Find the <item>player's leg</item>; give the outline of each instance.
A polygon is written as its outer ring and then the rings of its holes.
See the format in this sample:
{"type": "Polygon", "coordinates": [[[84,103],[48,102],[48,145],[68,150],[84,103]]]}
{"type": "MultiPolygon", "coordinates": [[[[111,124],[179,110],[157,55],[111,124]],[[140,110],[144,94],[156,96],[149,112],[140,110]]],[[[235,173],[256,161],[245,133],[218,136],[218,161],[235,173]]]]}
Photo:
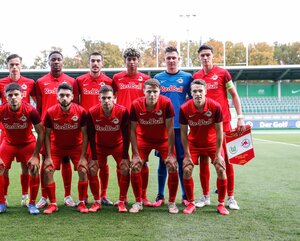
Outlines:
{"type": "Polygon", "coordinates": [[[45,169],[44,165],[45,155],[42,155],[42,162],[40,170],[40,175],[41,191],[41,197],[39,201],[37,202],[36,207],[39,208],[44,208],[48,203],[47,191],[45,187],[45,175],[44,173],[45,169]]]}
{"type": "Polygon", "coordinates": [[[7,211],[5,195],[4,194],[4,176],[5,166],[2,162],[0,165],[0,213],[3,213],[7,211]]]}
{"type": "Polygon", "coordinates": [[[149,202],[148,198],[147,197],[147,190],[149,178],[149,168],[147,164],[147,162],[145,162],[142,168],[142,194],[143,204],[146,206],[152,207],[153,205],[153,203],[149,202]]]}
{"type": "Polygon", "coordinates": [[[109,177],[109,167],[107,163],[105,166],[100,166],[99,179],[100,177],[101,187],[101,195],[100,193],[101,199],[101,203],[104,205],[109,206],[113,206],[113,202],[108,199],[107,196],[107,192],[109,177]]]}
{"type": "Polygon", "coordinates": [[[4,192],[7,208],[8,206],[8,188],[10,184],[9,171],[8,169],[5,169],[3,176],[4,176],[4,192]]]}
{"type": "Polygon", "coordinates": [[[189,204],[185,206],[187,206],[183,211],[184,214],[192,214],[196,209],[194,202],[194,181],[192,176],[194,165],[194,164],[191,158],[189,159],[185,158],[183,161],[183,180],[184,188],[185,190],[188,203],[189,204]]]}
{"type": "Polygon", "coordinates": [[[26,163],[22,162],[21,163],[21,169],[22,171],[20,175],[20,180],[22,192],[21,203],[22,206],[27,206],[29,202],[28,190],[29,186],[29,176],[28,169],[26,163]]]}
{"type": "Polygon", "coordinates": [[[71,195],[72,174],[72,169],[71,165],[70,158],[69,156],[64,156],[62,160],[62,168],[61,173],[63,181],[64,187],[64,192],[65,190],[64,197],[64,204],[69,207],[75,207],[76,205],[76,204],[71,195]]]}
{"type": "Polygon", "coordinates": [[[119,158],[114,156],[114,157],[117,162],[117,169],[120,170],[120,183],[119,187],[120,189],[118,205],[118,212],[127,212],[126,206],[127,196],[128,191],[130,183],[130,163],[129,159],[122,159],[122,157],[123,156],[119,155],[119,158]]]}
{"type": "Polygon", "coordinates": [[[85,203],[88,187],[88,177],[87,172],[88,174],[88,168],[87,161],[84,159],[79,161],[80,157],[79,155],[75,155],[70,157],[72,158],[70,159],[74,160],[73,162],[75,169],[78,173],[78,196],[79,202],[77,206],[77,210],[81,213],[88,213],[89,211],[90,210],[86,207],[85,203]]]}
{"type": "Polygon", "coordinates": [[[164,202],[164,191],[167,175],[167,169],[163,159],[158,151],[155,151],[155,154],[158,158],[159,156],[159,161],[157,173],[158,175],[158,193],[155,201],[153,204],[154,207],[158,207],[162,205],[164,202]]]}
{"type": "Polygon", "coordinates": [[[89,184],[91,192],[94,198],[94,202],[90,208],[89,207],[89,212],[96,212],[100,210],[101,209],[100,190],[100,185],[98,176],[99,168],[99,167],[103,161],[105,166],[106,165],[106,161],[107,159],[105,155],[102,159],[101,156],[97,155],[99,158],[99,160],[89,160],[88,166],[89,168],[89,184]]]}

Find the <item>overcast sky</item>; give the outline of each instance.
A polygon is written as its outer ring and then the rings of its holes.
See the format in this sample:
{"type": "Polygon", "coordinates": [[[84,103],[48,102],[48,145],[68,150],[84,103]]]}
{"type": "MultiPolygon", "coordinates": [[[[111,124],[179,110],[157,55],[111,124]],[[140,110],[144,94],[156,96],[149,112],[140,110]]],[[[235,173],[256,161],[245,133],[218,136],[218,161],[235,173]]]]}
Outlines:
{"type": "Polygon", "coordinates": [[[283,43],[300,41],[300,21],[298,3],[294,0],[277,1],[257,0],[217,0],[213,1],[193,0],[147,0],[74,0],[70,1],[64,0],[16,0],[12,1],[1,1],[1,12],[0,17],[1,21],[0,42],[5,50],[23,56],[25,65],[31,65],[34,59],[42,50],[49,49],[53,46],[62,47],[64,55],[73,56],[74,52],[73,46],[82,47],[82,38],[114,43],[122,47],[138,38],[149,40],[153,39],[153,35],[159,35],[166,40],[179,40],[183,41],[187,39],[189,28],[189,39],[196,41],[205,41],[211,37],[217,40],[250,43],[266,41],[271,44],[276,41],[283,43]],[[186,15],[196,15],[187,19],[186,15]]]}

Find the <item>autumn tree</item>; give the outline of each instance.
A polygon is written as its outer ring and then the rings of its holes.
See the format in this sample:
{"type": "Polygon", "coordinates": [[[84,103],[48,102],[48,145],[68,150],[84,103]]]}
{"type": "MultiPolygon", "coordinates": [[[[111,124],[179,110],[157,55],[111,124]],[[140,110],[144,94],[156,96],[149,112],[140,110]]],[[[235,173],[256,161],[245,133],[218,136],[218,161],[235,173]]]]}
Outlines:
{"type": "Polygon", "coordinates": [[[271,65],[275,64],[274,57],[274,53],[273,46],[271,46],[265,42],[259,42],[261,43],[251,44],[249,46],[249,65],[271,65]]]}
{"type": "Polygon", "coordinates": [[[62,48],[53,46],[53,47],[50,48],[50,50],[44,50],[40,52],[40,55],[36,56],[34,62],[34,63],[31,67],[30,65],[30,69],[46,69],[48,66],[48,55],[53,51],[58,51],[62,52],[62,48]]]}
{"type": "Polygon", "coordinates": [[[276,64],[282,64],[286,65],[291,64],[300,64],[300,42],[297,42],[285,44],[280,44],[277,42],[275,42],[274,45],[274,58],[276,62],[276,64]]]}
{"type": "Polygon", "coordinates": [[[243,43],[239,42],[240,43],[235,43],[228,41],[226,43],[225,53],[226,57],[226,61],[225,61],[227,66],[235,66],[246,65],[246,48],[243,43]]]}

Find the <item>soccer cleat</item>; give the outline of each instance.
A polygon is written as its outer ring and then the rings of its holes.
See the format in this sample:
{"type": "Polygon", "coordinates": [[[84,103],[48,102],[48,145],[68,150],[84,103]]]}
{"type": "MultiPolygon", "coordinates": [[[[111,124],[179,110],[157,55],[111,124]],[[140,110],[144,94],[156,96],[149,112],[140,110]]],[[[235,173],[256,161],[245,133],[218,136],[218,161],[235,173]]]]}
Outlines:
{"type": "Polygon", "coordinates": [[[129,212],[132,213],[137,213],[142,210],[143,210],[143,206],[142,202],[137,202],[131,206],[133,207],[131,208],[130,208],[129,212]]]}
{"type": "Polygon", "coordinates": [[[52,214],[53,212],[57,212],[58,211],[58,207],[56,203],[50,203],[46,209],[45,209],[43,213],[46,214],[52,214]]]}
{"type": "Polygon", "coordinates": [[[81,201],[77,206],[77,210],[81,213],[88,213],[89,211],[89,210],[86,206],[84,202],[85,201],[81,201]]]}
{"type": "Polygon", "coordinates": [[[188,207],[189,203],[190,204],[188,200],[184,199],[182,199],[182,204],[187,207],[188,207]]]}
{"type": "Polygon", "coordinates": [[[128,204],[128,202],[127,197],[125,201],[117,200],[114,204],[114,206],[118,207],[116,206],[118,206],[120,202],[125,202],[123,203],[128,204]]]}
{"type": "Polygon", "coordinates": [[[228,215],[229,213],[229,212],[225,207],[223,204],[218,204],[217,209],[218,212],[222,215],[228,215]]]}
{"type": "Polygon", "coordinates": [[[128,210],[127,209],[124,201],[119,201],[118,206],[118,212],[124,213],[122,212],[128,212],[128,210]]]}
{"type": "Polygon", "coordinates": [[[90,212],[96,212],[100,210],[101,209],[101,205],[100,201],[95,201],[92,205],[88,210],[90,212]]]}
{"type": "Polygon", "coordinates": [[[5,213],[7,211],[7,207],[6,204],[0,204],[0,213],[5,213]]]}
{"type": "Polygon", "coordinates": [[[153,207],[153,203],[149,202],[148,199],[143,199],[142,201],[143,205],[149,207],[153,207]]]}
{"type": "Polygon", "coordinates": [[[39,209],[37,209],[35,205],[36,204],[28,204],[28,212],[33,215],[41,214],[40,213],[39,209]]]}
{"type": "Polygon", "coordinates": [[[191,214],[196,211],[196,207],[194,203],[189,203],[188,205],[183,211],[184,214],[191,214]]]}
{"type": "Polygon", "coordinates": [[[108,199],[105,197],[101,197],[101,204],[102,204],[106,206],[113,206],[113,202],[112,202],[108,199]]]}
{"type": "Polygon", "coordinates": [[[237,203],[233,196],[231,197],[229,197],[227,203],[228,207],[231,209],[235,210],[239,210],[240,208],[237,203]]]}
{"type": "Polygon", "coordinates": [[[68,195],[70,196],[66,196],[64,199],[64,204],[69,207],[76,207],[76,204],[73,199],[72,196],[68,195]]]}
{"type": "Polygon", "coordinates": [[[41,197],[41,198],[35,206],[37,207],[35,208],[41,209],[39,208],[43,208],[48,205],[48,201],[47,198],[43,197],[41,197]]]}
{"type": "Polygon", "coordinates": [[[21,206],[27,206],[28,208],[29,200],[29,196],[27,193],[26,195],[22,195],[21,202],[21,206]]]}
{"type": "Polygon", "coordinates": [[[179,211],[175,203],[176,202],[169,202],[168,205],[168,209],[169,213],[173,214],[177,214],[179,211]]]}
{"type": "Polygon", "coordinates": [[[153,207],[160,207],[163,203],[164,205],[164,197],[165,196],[158,194],[156,198],[156,201],[153,203],[153,207]]]}
{"type": "Polygon", "coordinates": [[[201,208],[207,205],[208,205],[212,204],[210,202],[210,197],[205,195],[204,195],[197,201],[196,201],[195,205],[197,208],[201,208]]]}

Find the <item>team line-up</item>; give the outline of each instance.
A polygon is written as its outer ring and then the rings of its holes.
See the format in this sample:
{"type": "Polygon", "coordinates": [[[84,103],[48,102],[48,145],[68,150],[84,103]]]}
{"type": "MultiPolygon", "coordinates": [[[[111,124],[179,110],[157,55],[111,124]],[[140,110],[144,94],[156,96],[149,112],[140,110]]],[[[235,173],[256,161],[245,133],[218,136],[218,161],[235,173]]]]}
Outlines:
{"type": "Polygon", "coordinates": [[[223,215],[229,215],[227,207],[238,211],[239,207],[234,197],[234,167],[228,161],[225,149],[224,133],[231,131],[229,106],[227,92],[231,95],[237,114],[237,134],[243,134],[245,127],[239,97],[228,71],[213,64],[213,48],[208,45],[201,45],[197,51],[203,69],[192,75],[179,69],[180,57],[176,47],[170,46],[165,49],[164,56],[166,70],[151,77],[138,71],[140,55],[138,50],[129,48],[124,51],[125,70],[114,75],[112,79],[102,73],[103,55],[99,52],[92,52],[89,57],[89,72],[74,79],[62,72],[63,56],[59,51],[52,51],[48,57],[50,72],[36,81],[20,75],[22,58],[14,53],[7,58],[8,76],[0,80],[0,95],[2,102],[0,109],[1,143],[0,148],[0,213],[5,213],[9,208],[8,188],[9,184],[9,172],[13,159],[20,163],[22,171],[20,176],[22,191],[21,205],[27,206],[29,214],[38,214],[42,212],[49,215],[59,210],[56,201],[56,184],[54,178],[54,172],[61,169],[64,188],[64,204],[70,207],[75,207],[81,213],[96,212],[100,210],[102,205],[115,206],[119,212],[137,213],[143,210],[143,206],[158,207],[165,203],[165,182],[169,189],[167,207],[169,213],[176,214],[179,210],[175,201],[180,181],[184,214],[192,214],[197,209],[210,204],[210,161],[214,166],[217,176],[216,182],[218,197],[217,212],[223,215]],[[148,160],[152,149],[159,160],[158,171],[158,190],[156,200],[151,203],[147,197],[147,190],[149,175],[148,160]],[[109,173],[107,159],[111,154],[116,162],[116,169],[119,191],[119,200],[113,203],[107,196],[109,173]],[[194,199],[194,182],[192,174],[195,165],[199,165],[199,174],[203,194],[198,200],[194,199]],[[74,201],[71,194],[72,170],[70,161],[78,174],[78,203],[74,201]],[[128,199],[127,195],[130,184],[135,198],[134,204],[127,210],[128,199]],[[94,199],[93,205],[88,205],[88,185],[94,199]],[[41,185],[41,200],[35,202],[41,185]],[[30,96],[36,103],[36,108],[30,104],[30,96]],[[36,136],[31,132],[34,126],[36,136]],[[132,155],[128,156],[130,147],[132,155]]]}

